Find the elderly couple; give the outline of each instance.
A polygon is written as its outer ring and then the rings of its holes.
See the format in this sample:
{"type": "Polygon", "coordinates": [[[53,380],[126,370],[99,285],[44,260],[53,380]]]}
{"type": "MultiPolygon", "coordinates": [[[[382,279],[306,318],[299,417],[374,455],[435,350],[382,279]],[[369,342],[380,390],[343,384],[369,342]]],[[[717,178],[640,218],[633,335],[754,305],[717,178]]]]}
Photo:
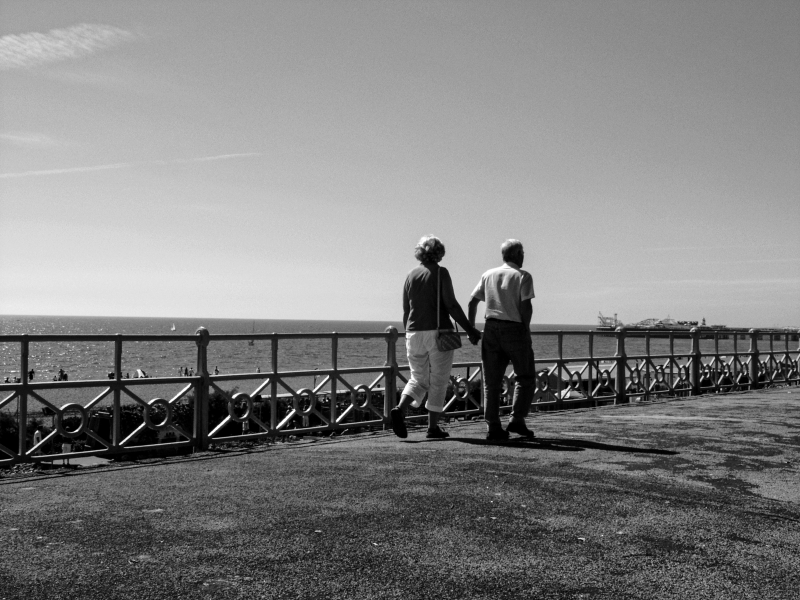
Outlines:
{"type": "Polygon", "coordinates": [[[407,438],[405,411],[409,405],[419,407],[427,394],[429,421],[426,437],[436,439],[450,436],[437,425],[442,414],[453,360],[453,350],[439,350],[436,341],[439,329],[452,329],[450,316],[467,332],[470,342],[474,345],[481,341],[485,412],[489,440],[500,441],[509,439],[511,432],[530,440],[535,436],[525,423],[535,391],[535,369],[530,330],[534,292],[531,274],[521,269],[525,255],[521,241],[513,239],[506,240],[501,247],[503,265],[485,272],[472,294],[468,310],[468,318],[456,300],[449,271],[439,264],[445,254],[445,247],[437,237],[431,235],[421,238],[415,249],[415,257],[421,264],[408,274],[403,291],[403,321],[406,332],[407,355],[411,373],[397,407],[390,412],[391,427],[398,437],[407,438]],[[516,380],[510,421],[504,430],[501,424],[499,410],[503,378],[510,361],[516,380]],[[478,304],[482,301],[486,303],[485,326],[482,334],[474,327],[478,304]]]}

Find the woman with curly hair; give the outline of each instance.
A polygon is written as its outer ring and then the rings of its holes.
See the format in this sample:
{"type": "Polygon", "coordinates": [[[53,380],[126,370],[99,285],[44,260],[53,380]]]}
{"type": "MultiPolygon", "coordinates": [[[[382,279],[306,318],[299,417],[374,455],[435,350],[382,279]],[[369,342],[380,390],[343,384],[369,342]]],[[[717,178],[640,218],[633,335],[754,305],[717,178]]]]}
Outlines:
{"type": "Polygon", "coordinates": [[[454,350],[442,351],[437,348],[437,322],[439,329],[452,329],[451,316],[468,334],[470,342],[474,345],[480,340],[480,332],[471,325],[455,297],[452,281],[447,269],[439,265],[445,254],[445,246],[436,236],[430,235],[422,237],[415,248],[415,258],[421,263],[407,275],[403,292],[403,323],[405,328],[407,355],[411,373],[398,405],[390,414],[392,429],[399,438],[406,438],[405,410],[409,405],[420,406],[427,392],[428,397],[426,405],[429,417],[426,437],[436,439],[450,436],[438,426],[439,417],[444,409],[445,396],[453,361],[454,350]]]}

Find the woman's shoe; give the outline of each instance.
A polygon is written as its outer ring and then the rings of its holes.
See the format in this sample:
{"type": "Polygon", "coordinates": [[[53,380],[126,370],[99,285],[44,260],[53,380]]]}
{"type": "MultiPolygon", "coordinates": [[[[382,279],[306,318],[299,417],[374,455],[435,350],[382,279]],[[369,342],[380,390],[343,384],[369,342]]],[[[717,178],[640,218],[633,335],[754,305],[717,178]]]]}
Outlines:
{"type": "Polygon", "coordinates": [[[407,438],[407,428],[405,422],[404,415],[401,409],[395,408],[390,411],[390,420],[392,429],[396,436],[400,438],[407,438]]]}

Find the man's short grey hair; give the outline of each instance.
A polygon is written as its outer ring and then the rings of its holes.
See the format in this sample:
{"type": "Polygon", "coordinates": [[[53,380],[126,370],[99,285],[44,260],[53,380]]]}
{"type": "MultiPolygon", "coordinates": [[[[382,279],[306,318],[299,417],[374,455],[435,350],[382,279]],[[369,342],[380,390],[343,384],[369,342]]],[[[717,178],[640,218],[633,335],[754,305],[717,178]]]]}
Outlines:
{"type": "Polygon", "coordinates": [[[415,248],[415,258],[421,262],[432,262],[437,263],[441,261],[445,254],[445,246],[435,235],[426,235],[421,238],[415,248]]]}
{"type": "Polygon", "coordinates": [[[516,262],[523,250],[523,245],[518,239],[508,239],[501,245],[501,252],[503,260],[507,262],[516,262]]]}

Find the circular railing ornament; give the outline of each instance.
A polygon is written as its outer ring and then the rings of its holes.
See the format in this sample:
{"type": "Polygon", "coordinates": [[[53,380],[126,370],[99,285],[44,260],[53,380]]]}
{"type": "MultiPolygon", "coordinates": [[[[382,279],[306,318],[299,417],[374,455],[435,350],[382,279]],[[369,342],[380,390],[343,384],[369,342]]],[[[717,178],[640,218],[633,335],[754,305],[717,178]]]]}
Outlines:
{"type": "Polygon", "coordinates": [[[143,411],[143,420],[149,428],[158,431],[162,431],[168,428],[172,425],[173,411],[173,406],[166,400],[162,398],[154,398],[148,402],[143,411]],[[163,407],[165,414],[163,421],[156,423],[153,420],[153,411],[159,407],[163,407]]]}
{"type": "Polygon", "coordinates": [[[454,392],[456,396],[460,399],[465,400],[469,397],[470,393],[469,386],[469,382],[464,378],[459,376],[456,379],[454,386],[454,392]]]}
{"type": "Polygon", "coordinates": [[[368,410],[371,405],[372,395],[372,390],[367,384],[360,384],[354,387],[354,391],[351,395],[351,404],[355,409],[362,410],[368,410]],[[365,398],[363,404],[359,400],[357,395],[361,393],[365,394],[365,398]]]}
{"type": "Polygon", "coordinates": [[[511,394],[511,382],[508,376],[504,375],[502,381],[501,395],[502,399],[509,403],[511,394]]]}
{"type": "Polygon", "coordinates": [[[581,392],[582,388],[582,378],[580,372],[576,371],[570,373],[568,381],[568,389],[577,392],[581,392]]]}
{"type": "Polygon", "coordinates": [[[87,409],[79,403],[68,403],[63,406],[56,412],[55,427],[59,434],[65,437],[74,438],[84,433],[88,425],[89,417],[87,409]],[[80,423],[77,429],[71,431],[67,429],[64,424],[64,414],[70,411],[77,411],[80,415],[80,423]]]}
{"type": "Polygon", "coordinates": [[[536,385],[540,392],[545,393],[549,390],[550,384],[548,375],[547,370],[536,373],[536,385]]]}
{"type": "Polygon", "coordinates": [[[317,398],[315,393],[310,388],[302,388],[294,395],[292,400],[293,408],[300,416],[307,416],[311,415],[315,407],[317,398]],[[308,399],[308,406],[304,410],[300,405],[301,400],[305,395],[308,399]]]}
{"type": "Polygon", "coordinates": [[[241,392],[234,395],[227,403],[227,411],[232,421],[239,423],[247,423],[253,413],[253,399],[248,393],[241,392]],[[245,403],[245,410],[241,415],[237,415],[235,408],[240,403],[245,403]]]}

